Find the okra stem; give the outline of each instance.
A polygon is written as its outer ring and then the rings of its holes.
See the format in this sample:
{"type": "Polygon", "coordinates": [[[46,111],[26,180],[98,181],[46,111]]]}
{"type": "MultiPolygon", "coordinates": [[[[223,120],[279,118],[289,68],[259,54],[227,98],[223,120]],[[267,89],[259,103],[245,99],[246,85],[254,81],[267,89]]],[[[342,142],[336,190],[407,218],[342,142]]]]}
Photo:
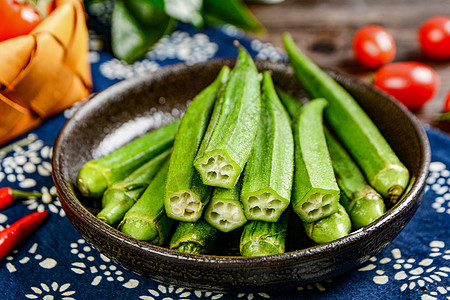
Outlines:
{"type": "Polygon", "coordinates": [[[125,178],[147,161],[155,157],[172,146],[180,121],[176,121],[150,132],[141,137],[134,140],[109,154],[97,159],[90,160],[82,167],[78,174],[77,181],[77,186],[83,196],[93,198],[101,198],[105,190],[114,183],[125,178]]]}
{"type": "Polygon", "coordinates": [[[346,211],[342,205],[338,204],[338,211],[335,213],[318,221],[310,223],[303,222],[306,234],[315,242],[319,244],[327,243],[335,240],[345,236],[349,234],[351,230],[351,221],[346,211]]]}
{"type": "Polygon", "coordinates": [[[270,222],[275,222],[289,205],[291,196],[294,167],[294,143],[290,123],[290,118],[277,96],[269,71],[263,73],[261,105],[261,118],[256,139],[249,159],[245,168],[241,194],[241,199],[243,203],[246,216],[248,220],[258,220],[270,222]]]}
{"type": "Polygon", "coordinates": [[[174,220],[167,216],[164,209],[164,190],[168,169],[168,161],[166,161],[142,195],[132,207],[128,210],[118,228],[125,234],[138,240],[145,241],[157,245],[161,245],[168,239],[174,220]]]}
{"type": "Polygon", "coordinates": [[[176,250],[182,252],[194,254],[205,254],[209,253],[212,249],[218,237],[217,234],[218,233],[217,229],[210,225],[209,223],[202,219],[197,220],[199,221],[193,222],[179,222],[179,223],[171,239],[170,245],[170,249],[176,250]]]}
{"type": "Polygon", "coordinates": [[[280,217],[277,222],[254,221],[249,221],[245,224],[243,234],[242,232],[240,243],[240,252],[242,256],[261,256],[285,253],[285,244],[288,221],[288,215],[289,211],[285,211],[280,217]]]}
{"type": "Polygon", "coordinates": [[[204,207],[209,200],[211,193],[211,188],[203,183],[198,173],[193,164],[194,160],[206,131],[213,107],[219,90],[228,78],[230,70],[226,65],[220,72],[214,82],[197,95],[191,103],[183,117],[174,142],[174,150],[170,160],[169,170],[165,192],[165,207],[167,215],[174,219],[184,221],[195,221],[199,219],[202,214],[204,207]]]}
{"type": "Polygon", "coordinates": [[[169,159],[172,149],[170,148],[144,164],[123,180],[115,183],[106,190],[102,198],[102,210],[97,214],[97,218],[111,226],[121,221],[125,214],[134,204],[145,190],[154,177],[160,169],[164,162],[169,159]]]}

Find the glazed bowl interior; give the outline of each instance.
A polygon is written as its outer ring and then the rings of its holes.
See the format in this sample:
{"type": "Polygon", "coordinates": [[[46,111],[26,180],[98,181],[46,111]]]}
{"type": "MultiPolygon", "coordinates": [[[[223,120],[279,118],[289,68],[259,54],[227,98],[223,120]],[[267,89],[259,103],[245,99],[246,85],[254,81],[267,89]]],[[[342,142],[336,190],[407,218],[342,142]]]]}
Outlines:
{"type": "MultiPolygon", "coordinates": [[[[120,82],[92,96],[63,127],[54,146],[53,161],[53,177],[65,212],[77,230],[97,249],[127,269],[161,282],[188,287],[221,291],[253,291],[286,289],[336,276],[356,267],[378,253],[392,241],[410,220],[418,207],[423,196],[430,158],[430,151],[427,137],[421,125],[408,110],[372,87],[344,74],[327,71],[353,95],[379,128],[401,160],[410,171],[411,179],[408,189],[397,204],[376,221],[338,240],[322,245],[314,245],[304,234],[298,216],[291,216],[287,236],[286,253],[263,257],[240,257],[238,252],[239,230],[222,237],[212,255],[197,255],[182,253],[133,239],[99,221],[95,216],[100,208],[100,201],[82,198],[75,187],[76,174],[88,160],[105,155],[146,132],[164,125],[182,116],[190,100],[213,80],[223,65],[234,66],[235,59],[218,59],[190,66],[179,64],[163,68],[153,73],[120,82]]],[[[305,103],[308,97],[296,80],[290,67],[283,63],[256,61],[259,70],[271,70],[275,84],[292,93],[305,103]]]]}

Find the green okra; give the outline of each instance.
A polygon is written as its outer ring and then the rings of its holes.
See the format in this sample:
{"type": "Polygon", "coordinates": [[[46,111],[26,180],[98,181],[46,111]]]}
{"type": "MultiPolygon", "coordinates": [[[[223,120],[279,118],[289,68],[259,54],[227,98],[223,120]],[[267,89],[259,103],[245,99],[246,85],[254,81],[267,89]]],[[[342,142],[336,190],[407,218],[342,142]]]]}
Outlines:
{"type": "Polygon", "coordinates": [[[138,240],[145,241],[157,245],[162,245],[169,237],[171,229],[175,221],[166,215],[164,207],[164,190],[168,169],[168,161],[166,161],[144,192],[134,205],[128,210],[118,227],[125,234],[138,240]]]}
{"type": "Polygon", "coordinates": [[[198,220],[202,214],[204,207],[209,200],[211,193],[211,187],[205,185],[202,181],[198,173],[193,164],[196,155],[199,148],[208,125],[213,107],[219,90],[227,80],[230,72],[229,67],[224,66],[213,83],[212,83],[196,96],[189,106],[183,117],[175,139],[173,153],[170,160],[169,169],[164,199],[166,212],[168,216],[176,220],[192,222],[198,220]]]}
{"type": "Polygon", "coordinates": [[[242,256],[261,256],[285,253],[285,246],[286,234],[288,223],[288,219],[289,211],[285,211],[280,217],[277,222],[273,222],[257,221],[253,220],[246,223],[240,240],[240,252],[242,256]]]}
{"type": "MultiPolygon", "coordinates": [[[[383,198],[369,185],[361,171],[350,155],[333,134],[325,127],[325,135],[330,156],[338,185],[340,189],[340,202],[346,210],[350,217],[354,228],[358,229],[369,224],[380,216],[385,213],[385,206],[383,198]]],[[[280,98],[287,109],[291,117],[295,117],[302,105],[299,100],[291,97],[288,93],[277,88],[280,98]]]]}
{"type": "Polygon", "coordinates": [[[202,219],[197,220],[199,221],[193,222],[179,222],[179,223],[171,239],[170,244],[170,249],[193,254],[208,254],[212,249],[218,237],[217,234],[218,233],[217,229],[210,225],[209,223],[202,219]]]}
{"type": "Polygon", "coordinates": [[[123,180],[115,183],[108,188],[104,193],[102,199],[102,210],[97,214],[97,218],[111,226],[121,221],[125,214],[133,205],[145,190],[165,161],[168,160],[172,152],[172,148],[170,148],[144,164],[123,180]]]}
{"type": "Polygon", "coordinates": [[[241,193],[241,201],[243,202],[245,214],[248,220],[258,220],[270,222],[275,222],[289,205],[291,196],[294,167],[294,143],[289,116],[277,96],[269,71],[263,73],[261,101],[261,118],[258,132],[253,149],[244,171],[244,175],[241,193]]]}
{"type": "Polygon", "coordinates": [[[319,98],[310,101],[302,107],[295,118],[293,127],[295,148],[295,164],[294,179],[292,195],[292,206],[294,210],[305,222],[309,223],[317,221],[334,213],[337,212],[340,192],[335,177],[324,134],[324,126],[322,116],[327,103],[325,99],[319,98]]]}
{"type": "Polygon", "coordinates": [[[194,161],[194,165],[200,174],[204,184],[231,189],[236,183],[251,152],[259,125],[261,100],[260,99],[260,83],[257,69],[252,59],[244,48],[238,46],[239,53],[236,64],[231,73],[229,79],[219,94],[207,131],[194,161]]]}
{"type": "Polygon", "coordinates": [[[206,208],[204,215],[204,219],[212,226],[223,232],[228,232],[240,227],[247,222],[245,215],[243,206],[240,200],[241,180],[231,189],[214,188],[211,199],[206,208]]]}
{"type": "Polygon", "coordinates": [[[277,94],[283,105],[286,110],[291,118],[292,119],[294,119],[296,115],[299,111],[302,106],[302,103],[297,99],[290,95],[289,93],[277,86],[276,89],[277,94]]]}
{"type": "Polygon", "coordinates": [[[288,54],[291,65],[297,77],[307,91],[315,98],[323,97],[330,103],[325,112],[325,118],[333,130],[343,143],[362,170],[370,185],[384,197],[388,198],[395,203],[406,188],[409,181],[409,174],[408,170],[399,159],[373,122],[350,94],[332,78],[298,49],[290,35],[286,32],[283,36],[283,43],[288,54]]]}
{"type": "Polygon", "coordinates": [[[346,211],[342,205],[338,203],[338,211],[335,213],[318,221],[310,223],[303,222],[303,227],[304,225],[306,235],[318,244],[322,244],[330,242],[343,237],[350,233],[352,224],[350,219],[346,211]]]}
{"type": "Polygon", "coordinates": [[[93,198],[101,198],[105,190],[114,183],[124,179],[143,164],[173,146],[172,145],[181,120],[177,120],[165,126],[152,131],[134,140],[109,154],[99,158],[91,160],[84,164],[77,176],[77,186],[83,196],[93,198]]]}
{"type": "Polygon", "coordinates": [[[340,202],[343,206],[349,215],[353,225],[357,229],[369,224],[385,213],[385,204],[382,196],[373,189],[367,182],[362,172],[346,150],[332,134],[326,129],[325,134],[330,155],[337,180],[339,186],[341,191],[340,202]]]}

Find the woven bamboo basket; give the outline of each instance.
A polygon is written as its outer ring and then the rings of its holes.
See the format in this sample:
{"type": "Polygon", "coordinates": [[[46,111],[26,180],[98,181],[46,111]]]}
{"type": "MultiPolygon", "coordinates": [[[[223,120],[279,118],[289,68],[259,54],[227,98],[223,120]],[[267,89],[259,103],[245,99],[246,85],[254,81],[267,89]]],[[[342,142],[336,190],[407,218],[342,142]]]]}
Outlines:
{"type": "Polygon", "coordinates": [[[92,81],[88,56],[88,33],[83,5],[79,0],[55,0],[55,8],[33,31],[28,34],[0,42],[0,145],[30,130],[38,125],[44,120],[58,113],[89,95],[92,88],[92,81]]]}

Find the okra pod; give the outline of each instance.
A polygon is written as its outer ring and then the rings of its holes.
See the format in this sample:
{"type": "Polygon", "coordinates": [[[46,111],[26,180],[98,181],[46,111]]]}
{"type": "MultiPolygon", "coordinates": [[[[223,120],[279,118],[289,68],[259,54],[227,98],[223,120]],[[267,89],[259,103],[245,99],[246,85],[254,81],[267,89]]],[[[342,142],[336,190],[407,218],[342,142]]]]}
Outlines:
{"type": "Polygon", "coordinates": [[[318,221],[310,223],[303,222],[304,227],[307,235],[309,237],[318,244],[321,244],[330,242],[345,236],[349,234],[351,230],[351,221],[346,211],[342,205],[338,204],[338,211],[331,215],[318,221]]]}
{"type": "Polygon", "coordinates": [[[125,214],[134,204],[145,190],[165,161],[168,160],[172,152],[172,148],[170,148],[144,164],[123,180],[115,183],[108,188],[104,193],[102,199],[102,210],[97,214],[97,218],[111,226],[121,221],[125,214]]]}
{"type": "Polygon", "coordinates": [[[367,182],[362,172],[346,150],[332,134],[326,129],[325,134],[330,155],[337,180],[338,185],[341,191],[340,202],[343,206],[349,215],[353,225],[357,229],[369,224],[385,213],[385,204],[382,196],[373,189],[367,182]]]}
{"type": "Polygon", "coordinates": [[[217,236],[218,230],[202,219],[197,220],[199,221],[193,222],[179,222],[179,223],[171,239],[170,244],[170,249],[193,254],[208,254],[212,249],[218,237],[217,236]]]}
{"type": "Polygon", "coordinates": [[[244,171],[244,175],[241,193],[241,199],[243,203],[246,216],[248,220],[258,220],[270,222],[275,222],[289,205],[290,201],[294,168],[294,144],[289,116],[280,101],[277,95],[269,72],[266,70],[263,74],[261,100],[261,118],[258,132],[253,149],[244,171]]]}
{"type": "Polygon", "coordinates": [[[283,36],[283,43],[288,54],[291,65],[297,77],[307,91],[315,98],[323,97],[330,103],[325,112],[325,118],[333,130],[344,144],[361,168],[370,185],[374,187],[382,196],[388,198],[395,203],[404,191],[409,181],[409,174],[408,170],[399,159],[373,122],[350,94],[332,78],[298,49],[290,35],[286,32],[283,36]]]}
{"type": "Polygon", "coordinates": [[[292,119],[294,119],[296,115],[299,111],[302,106],[302,103],[297,99],[290,95],[289,93],[277,86],[276,89],[277,94],[283,105],[286,110],[291,118],[292,119]]]}
{"type": "Polygon", "coordinates": [[[294,179],[292,195],[292,205],[295,212],[307,223],[315,222],[336,212],[340,193],[335,177],[324,134],[323,111],[327,105],[327,100],[320,98],[310,101],[301,108],[294,121],[295,164],[294,179]]]}
{"type": "Polygon", "coordinates": [[[285,246],[286,234],[288,223],[288,217],[289,211],[285,211],[280,217],[277,222],[254,221],[248,221],[245,225],[240,241],[240,252],[242,256],[261,256],[285,253],[285,246]]]}
{"type": "Polygon", "coordinates": [[[187,109],[183,117],[174,142],[174,149],[170,160],[169,169],[164,199],[166,212],[169,217],[177,220],[194,222],[199,219],[202,214],[204,207],[209,200],[211,193],[211,187],[205,185],[202,181],[198,172],[194,167],[193,162],[201,143],[209,122],[211,113],[219,90],[228,78],[230,70],[226,65],[221,71],[213,83],[206,88],[196,96],[187,109]]]}
{"type": "Polygon", "coordinates": [[[118,228],[125,234],[138,240],[145,241],[157,245],[162,245],[169,237],[171,229],[174,223],[174,220],[168,217],[165,212],[164,205],[164,191],[168,170],[168,161],[166,161],[144,192],[134,205],[128,210],[118,228]]]}
{"type": "MultiPolygon", "coordinates": [[[[338,185],[340,189],[340,202],[346,210],[350,217],[354,228],[358,229],[369,224],[380,216],[385,213],[385,205],[383,199],[367,182],[364,176],[358,166],[338,140],[326,127],[325,129],[325,135],[330,156],[338,185]]],[[[299,101],[280,89],[277,89],[281,99],[291,117],[295,117],[302,105],[299,101]]]]}
{"type": "Polygon", "coordinates": [[[105,190],[114,183],[123,179],[130,175],[136,169],[149,160],[155,157],[172,146],[180,121],[180,119],[148,133],[141,137],[130,142],[109,154],[99,158],[91,160],[84,164],[77,176],[77,187],[83,196],[93,198],[101,198],[105,190]]]}
{"type": "Polygon", "coordinates": [[[236,183],[251,152],[258,128],[260,117],[260,83],[257,69],[252,59],[244,48],[238,46],[239,53],[236,64],[231,73],[229,79],[220,94],[209,125],[201,146],[193,164],[199,172],[204,183],[208,185],[231,189],[236,183]]]}
{"type": "Polygon", "coordinates": [[[210,225],[223,232],[228,232],[244,225],[247,221],[242,203],[240,197],[241,184],[240,180],[232,189],[214,188],[211,199],[205,211],[204,218],[210,225]]]}

